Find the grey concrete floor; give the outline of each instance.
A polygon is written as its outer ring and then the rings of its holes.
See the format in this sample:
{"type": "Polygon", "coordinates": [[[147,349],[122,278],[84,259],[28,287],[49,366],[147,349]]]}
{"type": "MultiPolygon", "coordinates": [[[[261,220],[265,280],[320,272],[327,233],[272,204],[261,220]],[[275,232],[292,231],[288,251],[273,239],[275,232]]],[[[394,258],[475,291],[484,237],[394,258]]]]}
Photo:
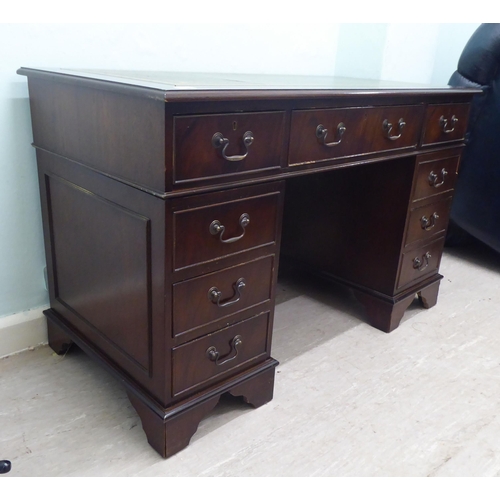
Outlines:
{"type": "Polygon", "coordinates": [[[365,476],[499,476],[500,468],[500,256],[480,245],[457,249],[446,249],[441,266],[442,280],[438,306],[426,311],[415,302],[407,311],[399,328],[387,335],[364,323],[362,309],[346,290],[307,281],[280,280],[272,354],[279,361],[273,402],[254,410],[237,399],[224,399],[202,423],[187,448],[165,461],[148,445],[139,419],[120,384],[77,348],[61,358],[45,347],[0,359],[0,459],[12,460],[11,476],[237,476],[241,477],[272,476],[365,476]]]}

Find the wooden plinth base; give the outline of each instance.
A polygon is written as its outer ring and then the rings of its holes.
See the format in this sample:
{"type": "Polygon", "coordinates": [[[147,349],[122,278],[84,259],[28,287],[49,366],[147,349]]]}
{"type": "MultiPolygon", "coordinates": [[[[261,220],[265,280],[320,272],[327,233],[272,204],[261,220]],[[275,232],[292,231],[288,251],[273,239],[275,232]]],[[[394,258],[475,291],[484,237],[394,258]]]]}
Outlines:
{"type": "Polygon", "coordinates": [[[48,316],[48,341],[49,345],[54,352],[59,355],[65,354],[69,349],[73,343],[72,339],[71,339],[59,325],[50,320],[48,316]]]}
{"type": "Polygon", "coordinates": [[[441,276],[438,275],[432,282],[425,282],[404,292],[394,297],[385,296],[381,294],[370,293],[362,290],[353,288],[354,295],[363,306],[369,323],[376,328],[388,333],[392,331],[398,327],[405,312],[418,294],[420,302],[424,308],[428,308],[432,307],[437,303],[437,299],[441,276]]]}
{"type": "Polygon", "coordinates": [[[223,386],[209,393],[167,409],[160,409],[147,404],[149,402],[128,391],[129,398],[140,418],[149,443],[162,457],[167,458],[187,447],[192,437],[195,433],[202,419],[216,406],[222,394],[228,393],[234,396],[243,396],[243,400],[256,408],[272,400],[273,394],[275,367],[278,363],[271,359],[265,369],[239,382],[233,382],[231,387],[223,386]]]}
{"type": "Polygon", "coordinates": [[[196,394],[165,408],[137,386],[127,383],[123,374],[106,361],[101,354],[86,342],[51,310],[43,311],[48,320],[48,334],[50,347],[58,354],[64,354],[74,342],[124,384],[129,398],[140,418],[149,443],[162,457],[167,458],[185,448],[196,431],[200,422],[216,405],[223,394],[228,393],[236,397],[241,396],[246,403],[258,407],[272,400],[273,396],[275,369],[279,362],[271,358],[262,363],[196,394]]]}

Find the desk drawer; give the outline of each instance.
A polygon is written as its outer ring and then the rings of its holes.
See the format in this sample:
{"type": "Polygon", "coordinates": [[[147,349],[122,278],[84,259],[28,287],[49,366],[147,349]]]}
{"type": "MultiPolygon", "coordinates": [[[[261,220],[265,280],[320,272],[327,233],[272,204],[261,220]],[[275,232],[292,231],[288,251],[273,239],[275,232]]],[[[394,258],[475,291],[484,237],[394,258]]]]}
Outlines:
{"type": "Polygon", "coordinates": [[[403,254],[398,284],[398,289],[412,282],[417,281],[437,271],[440,263],[444,242],[444,237],[414,250],[409,251],[403,254]]]}
{"type": "Polygon", "coordinates": [[[431,238],[441,232],[445,231],[448,225],[450,206],[451,208],[452,197],[448,197],[437,202],[418,207],[411,208],[408,225],[405,245],[421,240],[431,238]]]}
{"type": "Polygon", "coordinates": [[[240,311],[271,300],[274,265],[274,256],[272,255],[251,262],[235,266],[224,270],[181,282],[173,285],[173,335],[178,336],[197,327],[207,325],[223,318],[230,322],[230,316],[240,311]]]}
{"type": "Polygon", "coordinates": [[[174,396],[193,389],[218,377],[229,372],[233,374],[235,370],[245,368],[252,362],[256,363],[268,357],[268,343],[269,313],[264,313],[173,349],[172,353],[173,391],[174,396]]]}
{"type": "Polygon", "coordinates": [[[186,199],[183,203],[186,208],[174,209],[173,217],[174,233],[173,265],[175,270],[219,259],[255,248],[275,244],[280,221],[282,193],[275,189],[282,185],[279,183],[249,188],[237,189],[211,195],[203,195],[186,199]]]}
{"type": "Polygon", "coordinates": [[[452,141],[463,140],[466,131],[470,104],[443,104],[441,105],[430,105],[427,107],[424,125],[424,132],[422,142],[423,145],[452,141]]]}
{"type": "Polygon", "coordinates": [[[346,108],[315,110],[306,110],[294,111],[292,115],[289,156],[289,165],[296,165],[376,152],[409,147],[416,147],[418,141],[423,115],[423,106],[394,106],[392,107],[346,108]],[[399,125],[400,120],[405,123],[401,129],[399,125]]]}
{"type": "Polygon", "coordinates": [[[174,182],[194,181],[209,178],[232,177],[244,174],[254,170],[277,169],[281,167],[284,138],[284,112],[263,112],[259,113],[242,113],[174,117],[174,182]]]}
{"type": "Polygon", "coordinates": [[[439,159],[426,159],[425,155],[419,157],[417,165],[417,171],[413,196],[412,199],[414,201],[443,193],[453,189],[455,185],[457,177],[460,158],[460,154],[455,155],[439,159]]]}

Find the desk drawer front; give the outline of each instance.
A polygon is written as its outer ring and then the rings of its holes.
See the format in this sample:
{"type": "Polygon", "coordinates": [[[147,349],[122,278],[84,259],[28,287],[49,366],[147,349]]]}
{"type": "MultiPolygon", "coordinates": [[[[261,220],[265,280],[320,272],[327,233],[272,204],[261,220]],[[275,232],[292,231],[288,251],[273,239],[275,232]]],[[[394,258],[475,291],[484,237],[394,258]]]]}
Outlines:
{"type": "Polygon", "coordinates": [[[237,369],[246,368],[249,363],[264,360],[268,355],[268,339],[269,313],[264,313],[193,341],[174,349],[172,353],[173,391],[174,396],[186,391],[191,390],[228,372],[234,373],[237,369]]]}
{"type": "Polygon", "coordinates": [[[260,113],[241,113],[176,117],[174,125],[174,182],[192,181],[215,177],[232,177],[244,174],[250,171],[281,167],[284,138],[284,112],[262,112],[260,113]]]}
{"type": "Polygon", "coordinates": [[[414,201],[436,195],[453,189],[457,178],[460,155],[458,154],[453,156],[440,159],[429,160],[425,160],[425,156],[419,158],[417,169],[417,177],[415,183],[415,187],[412,199],[414,201]]]}
{"type": "Polygon", "coordinates": [[[292,114],[289,159],[290,165],[326,160],[348,156],[364,152],[366,145],[362,142],[368,119],[367,110],[363,108],[342,108],[338,109],[307,111],[295,111],[292,114]],[[322,143],[330,144],[329,146],[322,143]]]}
{"type": "Polygon", "coordinates": [[[422,143],[424,145],[446,142],[450,141],[463,140],[466,131],[470,104],[444,104],[442,105],[428,105],[425,120],[425,128],[422,143]]]}
{"type": "Polygon", "coordinates": [[[413,208],[410,211],[406,242],[407,245],[416,241],[430,238],[437,234],[446,230],[448,223],[452,198],[450,197],[438,202],[419,207],[413,208]]]}
{"type": "Polygon", "coordinates": [[[423,108],[419,106],[396,106],[392,107],[347,108],[299,111],[293,111],[292,117],[289,158],[289,165],[302,164],[382,151],[416,146],[418,142],[423,113],[423,108]]]}
{"type": "Polygon", "coordinates": [[[398,282],[398,289],[412,282],[417,281],[437,271],[440,263],[442,251],[444,244],[444,237],[440,239],[419,248],[407,252],[403,254],[400,274],[398,282]]]}
{"type": "Polygon", "coordinates": [[[173,335],[177,336],[194,328],[214,322],[223,318],[228,318],[238,312],[253,306],[271,301],[274,264],[274,256],[269,256],[264,258],[175,284],[173,288],[173,335]]]}
{"type": "Polygon", "coordinates": [[[369,127],[367,131],[368,149],[372,152],[411,147],[416,147],[419,139],[423,116],[423,107],[419,106],[393,106],[395,107],[375,108],[371,111],[369,119],[369,127]]]}
{"type": "Polygon", "coordinates": [[[281,196],[279,192],[272,192],[245,198],[238,200],[238,191],[233,195],[236,200],[215,204],[207,204],[194,208],[174,212],[174,269],[179,269],[228,256],[261,246],[274,244],[277,236],[278,222],[278,217],[281,201],[281,196]]]}

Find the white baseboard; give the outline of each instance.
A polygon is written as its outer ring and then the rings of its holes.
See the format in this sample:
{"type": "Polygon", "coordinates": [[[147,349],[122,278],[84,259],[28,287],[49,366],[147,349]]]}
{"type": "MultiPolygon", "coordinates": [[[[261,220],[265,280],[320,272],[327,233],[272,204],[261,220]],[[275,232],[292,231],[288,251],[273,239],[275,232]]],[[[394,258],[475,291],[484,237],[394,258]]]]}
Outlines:
{"type": "Polygon", "coordinates": [[[6,317],[0,318],[0,358],[37,346],[48,343],[47,330],[47,323],[43,312],[48,306],[14,314],[6,317]]]}

